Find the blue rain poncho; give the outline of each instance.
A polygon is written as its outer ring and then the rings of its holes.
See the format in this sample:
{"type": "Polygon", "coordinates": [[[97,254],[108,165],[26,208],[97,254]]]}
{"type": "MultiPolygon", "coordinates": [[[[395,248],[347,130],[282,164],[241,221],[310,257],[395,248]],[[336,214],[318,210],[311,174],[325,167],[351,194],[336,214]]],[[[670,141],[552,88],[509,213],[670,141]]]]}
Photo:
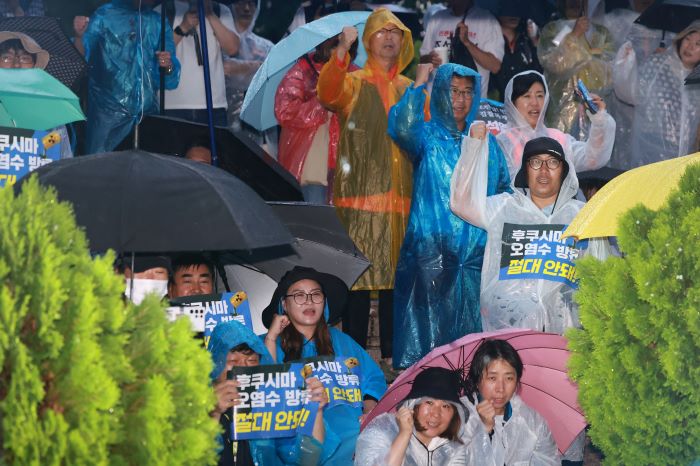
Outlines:
{"type": "MultiPolygon", "coordinates": [[[[227,355],[232,348],[244,343],[259,355],[261,365],[275,364],[262,340],[250,329],[235,321],[230,321],[216,326],[209,342],[208,349],[211,354],[214,367],[210,375],[212,381],[217,379],[226,366],[227,355]]],[[[298,436],[285,439],[270,439],[250,440],[249,444],[252,458],[255,464],[266,465],[278,465],[285,464],[277,456],[276,449],[282,442],[297,460],[291,464],[315,464],[320,454],[321,444],[312,437],[299,435],[298,436]]]]}
{"type": "MultiPolygon", "coordinates": [[[[430,104],[431,122],[424,122],[425,86],[409,87],[401,100],[391,109],[389,117],[389,134],[410,157],[414,166],[413,179],[414,187],[409,220],[396,271],[394,297],[394,328],[393,361],[395,367],[409,367],[434,348],[453,341],[469,333],[480,332],[482,327],[479,311],[480,275],[486,238],[485,231],[468,224],[450,211],[450,178],[460,155],[461,143],[478,111],[480,90],[480,77],[477,72],[457,64],[447,64],[439,67],[434,80],[430,104]],[[464,131],[460,133],[454,120],[450,92],[452,74],[474,78],[474,95],[464,131]]],[[[491,139],[488,168],[488,195],[509,191],[510,180],[506,160],[492,135],[491,139]]]]}
{"type": "MultiPolygon", "coordinates": [[[[336,466],[352,465],[356,441],[360,431],[359,417],[363,414],[361,406],[356,408],[342,404],[324,408],[325,439],[319,463],[336,466]]],[[[379,400],[386,390],[386,383],[383,372],[366,351],[355,342],[352,338],[333,327],[328,327],[335,356],[353,357],[357,358],[362,372],[360,386],[362,396],[369,396],[379,400]]],[[[277,453],[283,460],[285,464],[293,463],[298,456],[293,439],[277,439],[277,453]]],[[[312,340],[303,343],[301,359],[317,356],[316,343],[312,340]]],[[[284,361],[285,355],[280,343],[281,340],[279,336],[276,342],[278,363],[284,361]]],[[[264,340],[264,335],[259,338],[264,340]]]]}
{"type": "MultiPolygon", "coordinates": [[[[90,19],[89,25],[83,37],[86,58],[89,67],[86,154],[111,151],[126,137],[143,115],[157,113],[159,109],[158,94],[160,74],[156,51],[160,50],[160,15],[145,5],[139,13],[132,0],[115,0],[97,9],[90,19]]],[[[175,54],[172,28],[166,23],[165,39],[166,49],[172,55],[173,71],[165,76],[165,89],[175,89],[179,83],[180,65],[175,54]]]]}

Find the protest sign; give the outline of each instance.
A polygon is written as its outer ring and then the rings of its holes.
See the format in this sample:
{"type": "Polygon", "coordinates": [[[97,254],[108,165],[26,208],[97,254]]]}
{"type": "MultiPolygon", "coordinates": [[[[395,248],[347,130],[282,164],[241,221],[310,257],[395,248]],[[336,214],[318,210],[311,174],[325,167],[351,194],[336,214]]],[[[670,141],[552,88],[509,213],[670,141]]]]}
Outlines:
{"type": "Polygon", "coordinates": [[[495,136],[499,134],[507,125],[507,119],[503,103],[502,103],[488,99],[481,99],[479,106],[477,120],[484,121],[489,131],[495,136]]]}
{"type": "Polygon", "coordinates": [[[577,289],[577,277],[575,261],[581,251],[574,244],[573,238],[561,239],[562,233],[568,225],[560,224],[530,224],[524,225],[505,223],[502,235],[502,247],[499,280],[530,279],[541,279],[565,283],[572,287],[577,289]]]}
{"type": "Polygon", "coordinates": [[[240,291],[235,293],[229,292],[223,293],[218,301],[205,301],[201,303],[205,309],[204,316],[204,337],[205,345],[208,345],[211,334],[218,323],[234,320],[253,330],[252,321],[247,293],[240,291]]]}
{"type": "Polygon", "coordinates": [[[361,372],[357,358],[337,356],[331,357],[310,358],[299,362],[251,367],[235,367],[228,373],[228,377],[239,382],[240,403],[233,409],[232,434],[233,440],[286,437],[294,436],[298,434],[311,435],[318,406],[318,402],[309,402],[306,387],[306,379],[317,376],[324,385],[329,396],[329,403],[325,409],[341,404],[347,404],[358,407],[362,405],[362,397],[360,389],[361,372]]]}
{"type": "Polygon", "coordinates": [[[171,300],[171,307],[167,308],[168,318],[173,321],[180,316],[185,315],[190,319],[194,331],[203,333],[207,344],[212,331],[218,323],[232,320],[236,320],[252,330],[253,326],[248,297],[244,291],[214,294],[182,297],[171,300]]]}
{"type": "Polygon", "coordinates": [[[0,187],[15,184],[17,180],[44,165],[60,159],[60,149],[61,135],[56,131],[37,131],[18,128],[0,127],[0,187]]]}

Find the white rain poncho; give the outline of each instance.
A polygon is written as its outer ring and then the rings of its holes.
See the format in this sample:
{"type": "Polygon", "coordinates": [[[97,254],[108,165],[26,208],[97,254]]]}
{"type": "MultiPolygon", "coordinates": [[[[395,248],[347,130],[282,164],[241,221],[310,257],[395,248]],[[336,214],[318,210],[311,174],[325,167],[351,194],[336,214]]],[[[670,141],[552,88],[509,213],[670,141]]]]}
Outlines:
{"type": "MultiPolygon", "coordinates": [[[[356,444],[354,466],[382,466],[386,464],[386,458],[393,442],[399,432],[399,427],[394,412],[381,414],[371,421],[359,436],[356,444]]],[[[402,466],[421,466],[434,465],[447,466],[466,465],[466,452],[463,444],[440,437],[435,437],[426,448],[414,434],[410,439],[402,466]]],[[[463,434],[465,422],[465,410],[464,406],[453,404],[459,413],[461,420],[460,434],[463,434]]],[[[412,409],[424,398],[405,400],[402,405],[412,409]]]]}
{"type": "Polygon", "coordinates": [[[510,80],[505,89],[504,102],[505,110],[508,122],[506,128],[497,136],[497,140],[505,156],[508,163],[511,180],[515,180],[515,175],[520,168],[523,149],[528,141],[537,137],[546,136],[556,140],[561,144],[567,157],[573,160],[576,171],[594,170],[605,166],[610,158],[614,144],[616,122],[606,111],[601,111],[593,115],[589,114],[591,125],[587,141],[579,141],[572,136],[557,129],[546,127],[544,121],[550,99],[550,94],[547,83],[543,75],[535,71],[526,71],[516,75],[510,80]],[[534,130],[516,108],[512,101],[513,83],[514,79],[532,73],[541,77],[545,88],[545,98],[543,107],[534,130]]]}
{"type": "Polygon", "coordinates": [[[463,140],[461,156],[455,168],[451,181],[450,205],[453,212],[468,222],[487,231],[487,240],[482,271],[480,300],[483,330],[490,331],[505,328],[524,328],[561,334],[569,327],[580,326],[577,307],[572,298],[574,290],[568,283],[537,278],[500,279],[502,247],[510,245],[502,240],[505,223],[518,227],[540,225],[568,225],[583,206],[582,202],[572,199],[577,194],[578,182],[573,165],[567,154],[569,169],[563,182],[552,213],[548,215],[534,204],[521,188],[514,188],[514,192],[487,196],[488,142],[468,137],[463,140]]]}
{"type": "Polygon", "coordinates": [[[497,416],[491,440],[476,410],[476,406],[465,397],[461,399],[469,411],[469,418],[465,427],[465,435],[471,439],[466,448],[471,461],[469,466],[485,464],[491,466],[513,465],[546,466],[559,466],[561,461],[556,445],[545,419],[538,413],[523,402],[518,396],[514,395],[510,401],[511,412],[508,420],[504,422],[502,416],[497,416]]]}
{"type": "Polygon", "coordinates": [[[691,70],[685,68],[680,59],[674,42],[664,53],[653,54],[642,64],[638,64],[629,48],[627,55],[622,50],[616,61],[615,91],[620,99],[636,107],[631,137],[631,147],[626,157],[617,162],[620,168],[628,169],[655,162],[685,155],[692,151],[700,120],[700,86],[696,85],[684,86],[684,80],[691,70]]]}
{"type": "MultiPolygon", "coordinates": [[[[263,62],[273,46],[272,42],[253,33],[253,29],[260,11],[260,0],[258,0],[255,13],[251,22],[247,29],[240,31],[236,25],[233,30],[240,40],[239,51],[234,55],[225,60],[240,66],[241,71],[235,74],[226,76],[226,86],[229,124],[231,125],[238,121],[245,94],[250,83],[258,68],[254,66],[245,66],[251,62],[263,62]]],[[[236,16],[235,7],[231,4],[231,9],[235,24],[236,16]]]]}
{"type": "Polygon", "coordinates": [[[613,116],[617,124],[615,139],[615,145],[611,159],[610,166],[622,169],[631,168],[630,160],[632,140],[631,136],[635,110],[634,106],[630,104],[630,90],[636,86],[636,79],[632,82],[628,80],[637,75],[637,64],[645,62],[659,47],[663,37],[666,44],[670,44],[674,34],[669,32],[663,33],[659,30],[650,29],[634,22],[640,13],[626,9],[617,9],[605,15],[603,23],[613,35],[617,51],[613,66],[613,79],[615,91],[607,103],[609,113],[613,116]]]}
{"type": "Polygon", "coordinates": [[[612,80],[611,63],[615,53],[613,41],[608,30],[602,26],[592,23],[589,32],[580,38],[571,33],[575,25],[575,20],[560,20],[548,23],[543,29],[538,47],[538,56],[549,82],[551,91],[555,97],[547,117],[549,125],[571,134],[578,139],[584,139],[589,131],[583,106],[577,99],[575,92],[577,79],[581,79],[589,90],[605,98],[612,92],[612,80]]]}

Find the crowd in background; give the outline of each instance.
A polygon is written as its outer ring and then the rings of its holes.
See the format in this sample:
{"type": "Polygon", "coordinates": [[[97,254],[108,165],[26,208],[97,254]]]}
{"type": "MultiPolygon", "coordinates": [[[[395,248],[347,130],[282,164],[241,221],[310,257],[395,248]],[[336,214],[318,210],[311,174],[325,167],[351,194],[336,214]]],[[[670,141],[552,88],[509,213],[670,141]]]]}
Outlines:
{"type": "MultiPolygon", "coordinates": [[[[237,399],[235,382],[222,377],[224,367],[336,354],[357,357],[365,367],[362,409],[320,409],[312,437],[270,442],[227,442],[223,464],[273,464],[269,458],[291,464],[369,464],[382,458],[388,464],[425,464],[430,455],[444,455],[443,464],[512,464],[523,458],[541,458],[543,464],[582,464],[582,434],[561,459],[541,418],[514,395],[523,365],[507,346],[484,347],[483,361],[470,376],[471,391],[461,401],[450,374],[438,373],[417,382],[397,415],[377,419],[360,435],[358,418],[368,413],[387,389],[380,368],[365,352],[370,300],[378,301],[383,364],[405,370],[433,349],[471,333],[515,327],[562,334],[569,327],[580,327],[572,283],[536,277],[503,281],[503,239],[511,226],[560,227],[569,224],[584,204],[577,173],[607,166],[628,169],[697,151],[700,140],[700,85],[685,85],[686,76],[700,64],[700,20],[691,22],[675,36],[633,22],[652,2],[632,0],[627,8],[606,12],[603,1],[560,0],[554,17],[539,18],[528,2],[501,1],[498,11],[488,11],[471,0],[454,0],[426,9],[422,37],[416,37],[389,8],[376,8],[360,32],[350,24],[297,61],[278,87],[273,110],[280,127],[259,132],[241,120],[241,106],[250,82],[274,44],[254,32],[261,3],[252,0],[234,0],[230,6],[205,0],[206,38],[199,37],[199,19],[193,2],[177,0],[156,7],[154,0],[112,0],[88,16],[75,16],[72,41],[88,62],[87,123],[81,153],[90,154],[112,151],[145,115],[159,113],[159,86],[164,77],[165,115],[200,123],[208,123],[202,60],[209,64],[214,124],[246,132],[297,178],[306,202],[333,204],[346,231],[372,264],[350,290],[343,290],[343,305],[329,305],[334,278],[310,269],[293,269],[282,280],[262,318],[269,332],[261,341],[235,326],[217,329],[212,349],[216,369],[211,376],[220,401],[213,415],[230,427],[224,416],[237,399]],[[479,113],[480,103],[487,98],[500,102],[507,122],[500,131],[489,131],[479,113]],[[361,68],[353,64],[360,43],[368,58],[361,68]],[[162,45],[160,7],[168,18],[162,45]],[[587,103],[581,94],[579,80],[591,92],[587,103]],[[202,57],[201,40],[208,42],[208,57],[202,57]],[[401,74],[410,67],[413,79],[401,74]]],[[[213,269],[202,258],[172,265],[155,263],[124,270],[132,299],[151,285],[136,280],[159,280],[158,287],[147,289],[171,297],[212,293],[213,269]],[[166,269],[164,276],[154,276],[156,268],[166,269]]],[[[26,34],[0,32],[1,67],[44,68],[49,57],[26,34]]],[[[367,7],[359,2],[313,2],[302,3],[288,31],[333,12],[367,7]]],[[[3,15],[42,15],[41,1],[4,0],[0,4],[3,15]]],[[[570,254],[618,255],[605,237],[570,254]]],[[[191,159],[212,163],[205,142],[191,159]]],[[[322,390],[310,383],[313,400],[324,406],[322,390]]]]}

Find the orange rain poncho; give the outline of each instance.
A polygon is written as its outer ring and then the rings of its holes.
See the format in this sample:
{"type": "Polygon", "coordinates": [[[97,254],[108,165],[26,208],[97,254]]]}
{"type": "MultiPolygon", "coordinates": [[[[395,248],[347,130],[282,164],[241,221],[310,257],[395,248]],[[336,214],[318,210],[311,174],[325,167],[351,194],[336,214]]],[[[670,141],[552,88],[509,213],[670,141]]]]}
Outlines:
{"type": "Polygon", "coordinates": [[[395,270],[408,218],[412,188],[412,167],[406,156],[393,142],[387,133],[389,109],[398,102],[411,80],[399,74],[412,61],[414,54],[411,31],[387,9],[381,8],[373,12],[367,20],[362,38],[369,57],[363,69],[352,72],[347,71],[349,60],[347,54],[342,64],[334,55],[322,69],[318,83],[318,97],[323,105],[339,114],[341,121],[341,131],[334,186],[334,201],[339,216],[358,248],[365,254],[372,264],[353,287],[357,290],[393,289],[395,270]],[[387,73],[376,63],[369,46],[370,36],[391,23],[403,31],[400,53],[396,65],[387,73]]]}

